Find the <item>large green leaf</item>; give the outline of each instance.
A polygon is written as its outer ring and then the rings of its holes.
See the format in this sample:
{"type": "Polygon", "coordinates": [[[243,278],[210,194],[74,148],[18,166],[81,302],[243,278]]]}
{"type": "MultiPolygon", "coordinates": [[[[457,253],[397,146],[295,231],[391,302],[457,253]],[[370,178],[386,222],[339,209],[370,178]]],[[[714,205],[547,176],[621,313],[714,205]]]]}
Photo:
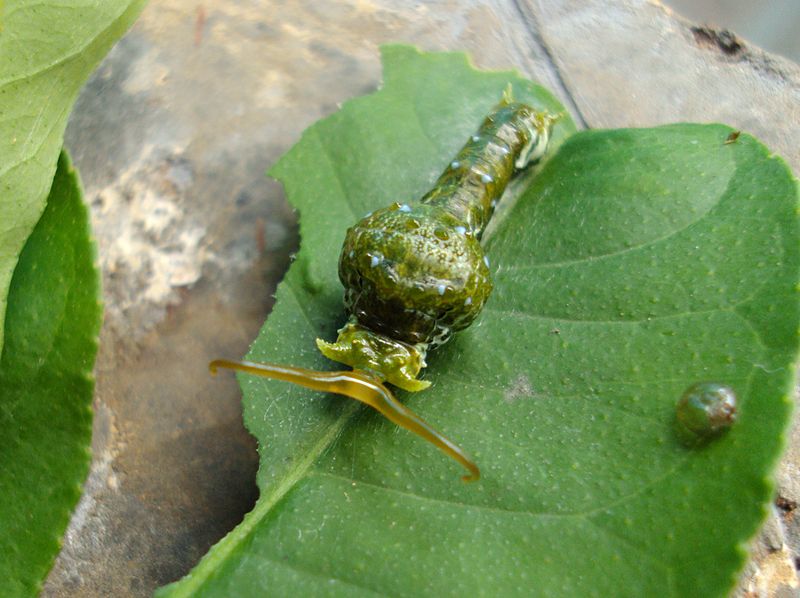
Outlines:
{"type": "MultiPolygon", "coordinates": [[[[799,250],[796,184],[784,164],[748,135],[726,145],[729,127],[684,124],[654,129],[585,132],[572,135],[546,163],[516,203],[500,215],[487,239],[496,289],[479,321],[429,358],[430,390],[401,399],[473,454],[484,475],[478,484],[459,483],[460,468],[427,444],[354,403],[243,375],[246,424],[260,442],[259,502],[243,523],[213,548],[188,577],[164,590],[161,595],[255,596],[260,595],[724,595],[745,558],[741,544],[754,533],[763,516],[790,411],[789,394],[797,351],[799,250]],[[683,389],[699,379],[731,384],[740,398],[739,421],[728,435],[703,448],[685,449],[673,433],[674,407],[683,389]]],[[[369,209],[421,196],[511,79],[518,97],[559,110],[550,95],[509,73],[479,73],[468,68],[460,54],[422,55],[403,47],[389,47],[384,53],[385,83],[382,91],[347,103],[339,112],[313,126],[274,169],[301,216],[302,249],[279,290],[276,306],[248,358],[333,369],[315,350],[314,338],[333,338],[344,317],[336,271],[337,252],[346,228],[369,209]]],[[[561,125],[560,136],[573,131],[568,120],[561,125]]]]}
{"type": "Polygon", "coordinates": [[[82,202],[79,183],[66,155],[62,153],[45,212],[25,245],[10,287],[5,348],[0,365],[0,497],[0,596],[35,595],[55,556],[70,513],[77,500],[90,463],[88,448],[91,436],[91,405],[94,384],[92,374],[102,311],[99,301],[99,275],[95,265],[95,250],[90,238],[87,209],[82,202]]]}
{"type": "Polygon", "coordinates": [[[21,250],[42,213],[55,170],[69,112],[85,80],[114,43],[131,24],[146,0],[105,0],[101,2],[64,2],[53,0],[0,0],[0,353],[3,348],[3,325],[9,284],[21,250]]]}

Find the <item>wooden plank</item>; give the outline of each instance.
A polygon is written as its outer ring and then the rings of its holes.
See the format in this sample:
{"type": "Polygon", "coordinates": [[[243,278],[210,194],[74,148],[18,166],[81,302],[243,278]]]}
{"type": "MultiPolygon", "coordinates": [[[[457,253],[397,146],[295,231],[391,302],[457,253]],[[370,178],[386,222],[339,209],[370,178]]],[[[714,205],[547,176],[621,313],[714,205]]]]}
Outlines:
{"type": "Polygon", "coordinates": [[[550,55],[565,86],[590,126],[615,128],[633,126],[647,126],[680,121],[703,122],[723,122],[759,137],[774,151],[784,157],[796,172],[800,169],[800,67],[791,61],[769,54],[727,33],[699,28],[679,17],[659,2],[644,0],[608,1],[592,0],[518,0],[533,36],[541,40],[550,55]]]}

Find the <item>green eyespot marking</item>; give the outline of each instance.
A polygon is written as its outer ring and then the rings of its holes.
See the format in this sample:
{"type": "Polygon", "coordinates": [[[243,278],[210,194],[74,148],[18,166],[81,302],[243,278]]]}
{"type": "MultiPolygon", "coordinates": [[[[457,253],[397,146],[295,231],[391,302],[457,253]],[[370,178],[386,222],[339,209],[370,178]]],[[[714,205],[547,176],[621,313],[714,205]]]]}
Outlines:
{"type": "Polygon", "coordinates": [[[676,413],[679,434],[685,443],[694,444],[705,442],[718,436],[732,426],[737,416],[737,401],[733,390],[725,385],[715,382],[701,382],[692,385],[685,391],[677,404],[676,413]]]}

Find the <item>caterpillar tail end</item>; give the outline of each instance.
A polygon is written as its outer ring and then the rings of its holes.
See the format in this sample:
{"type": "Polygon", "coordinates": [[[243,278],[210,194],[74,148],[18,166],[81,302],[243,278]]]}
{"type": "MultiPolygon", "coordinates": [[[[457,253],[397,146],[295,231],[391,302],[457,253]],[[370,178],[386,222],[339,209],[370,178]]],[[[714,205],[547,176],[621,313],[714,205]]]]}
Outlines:
{"type": "Polygon", "coordinates": [[[354,369],[367,372],[379,380],[388,382],[401,389],[413,392],[421,391],[429,387],[431,383],[417,378],[425,363],[426,346],[414,345],[391,339],[385,336],[362,327],[358,324],[351,321],[341,329],[336,342],[332,343],[316,338],[317,347],[324,356],[334,361],[349,365],[354,369]]]}
{"type": "Polygon", "coordinates": [[[471,461],[466,462],[462,462],[462,464],[469,472],[469,474],[461,476],[462,482],[466,483],[470,483],[479,481],[481,477],[480,471],[478,467],[475,463],[471,461]]]}

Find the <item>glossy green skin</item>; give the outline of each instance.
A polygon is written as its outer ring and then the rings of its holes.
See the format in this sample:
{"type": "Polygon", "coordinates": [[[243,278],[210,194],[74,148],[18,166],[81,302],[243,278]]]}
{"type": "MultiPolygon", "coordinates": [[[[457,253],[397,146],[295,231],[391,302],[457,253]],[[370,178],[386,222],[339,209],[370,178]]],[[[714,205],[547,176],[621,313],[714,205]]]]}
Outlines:
{"type": "Polygon", "coordinates": [[[451,214],[479,238],[492,215],[496,204],[515,172],[543,153],[554,118],[544,113],[537,113],[532,107],[517,103],[501,103],[486,119],[476,134],[472,136],[436,182],[432,190],[421,199],[421,203],[439,206],[451,214]],[[541,142],[536,146],[528,146],[535,141],[541,142]]]}
{"type": "Polygon", "coordinates": [[[339,277],[345,288],[345,306],[351,316],[349,322],[340,332],[336,344],[317,340],[318,347],[327,357],[347,364],[408,390],[420,390],[429,384],[415,379],[425,364],[426,350],[446,342],[454,332],[468,327],[480,313],[492,290],[489,263],[480,244],[480,237],[509,181],[517,170],[543,153],[554,118],[525,105],[504,100],[489,115],[437,181],[433,189],[418,202],[407,204],[396,203],[366,216],[347,231],[339,262],[339,277]]]}
{"type": "Polygon", "coordinates": [[[340,259],[339,275],[345,287],[345,306],[361,325],[391,338],[411,344],[445,342],[452,332],[466,328],[480,312],[492,289],[489,269],[484,259],[484,252],[476,236],[468,231],[463,223],[442,207],[422,204],[404,206],[409,212],[401,211],[401,205],[395,204],[362,220],[348,231],[340,259]]]}
{"type": "Polygon", "coordinates": [[[713,382],[701,382],[690,386],[683,394],[676,407],[676,418],[682,440],[690,445],[705,442],[718,436],[732,426],[736,419],[737,411],[736,397],[732,389],[719,383],[713,382]]]}

